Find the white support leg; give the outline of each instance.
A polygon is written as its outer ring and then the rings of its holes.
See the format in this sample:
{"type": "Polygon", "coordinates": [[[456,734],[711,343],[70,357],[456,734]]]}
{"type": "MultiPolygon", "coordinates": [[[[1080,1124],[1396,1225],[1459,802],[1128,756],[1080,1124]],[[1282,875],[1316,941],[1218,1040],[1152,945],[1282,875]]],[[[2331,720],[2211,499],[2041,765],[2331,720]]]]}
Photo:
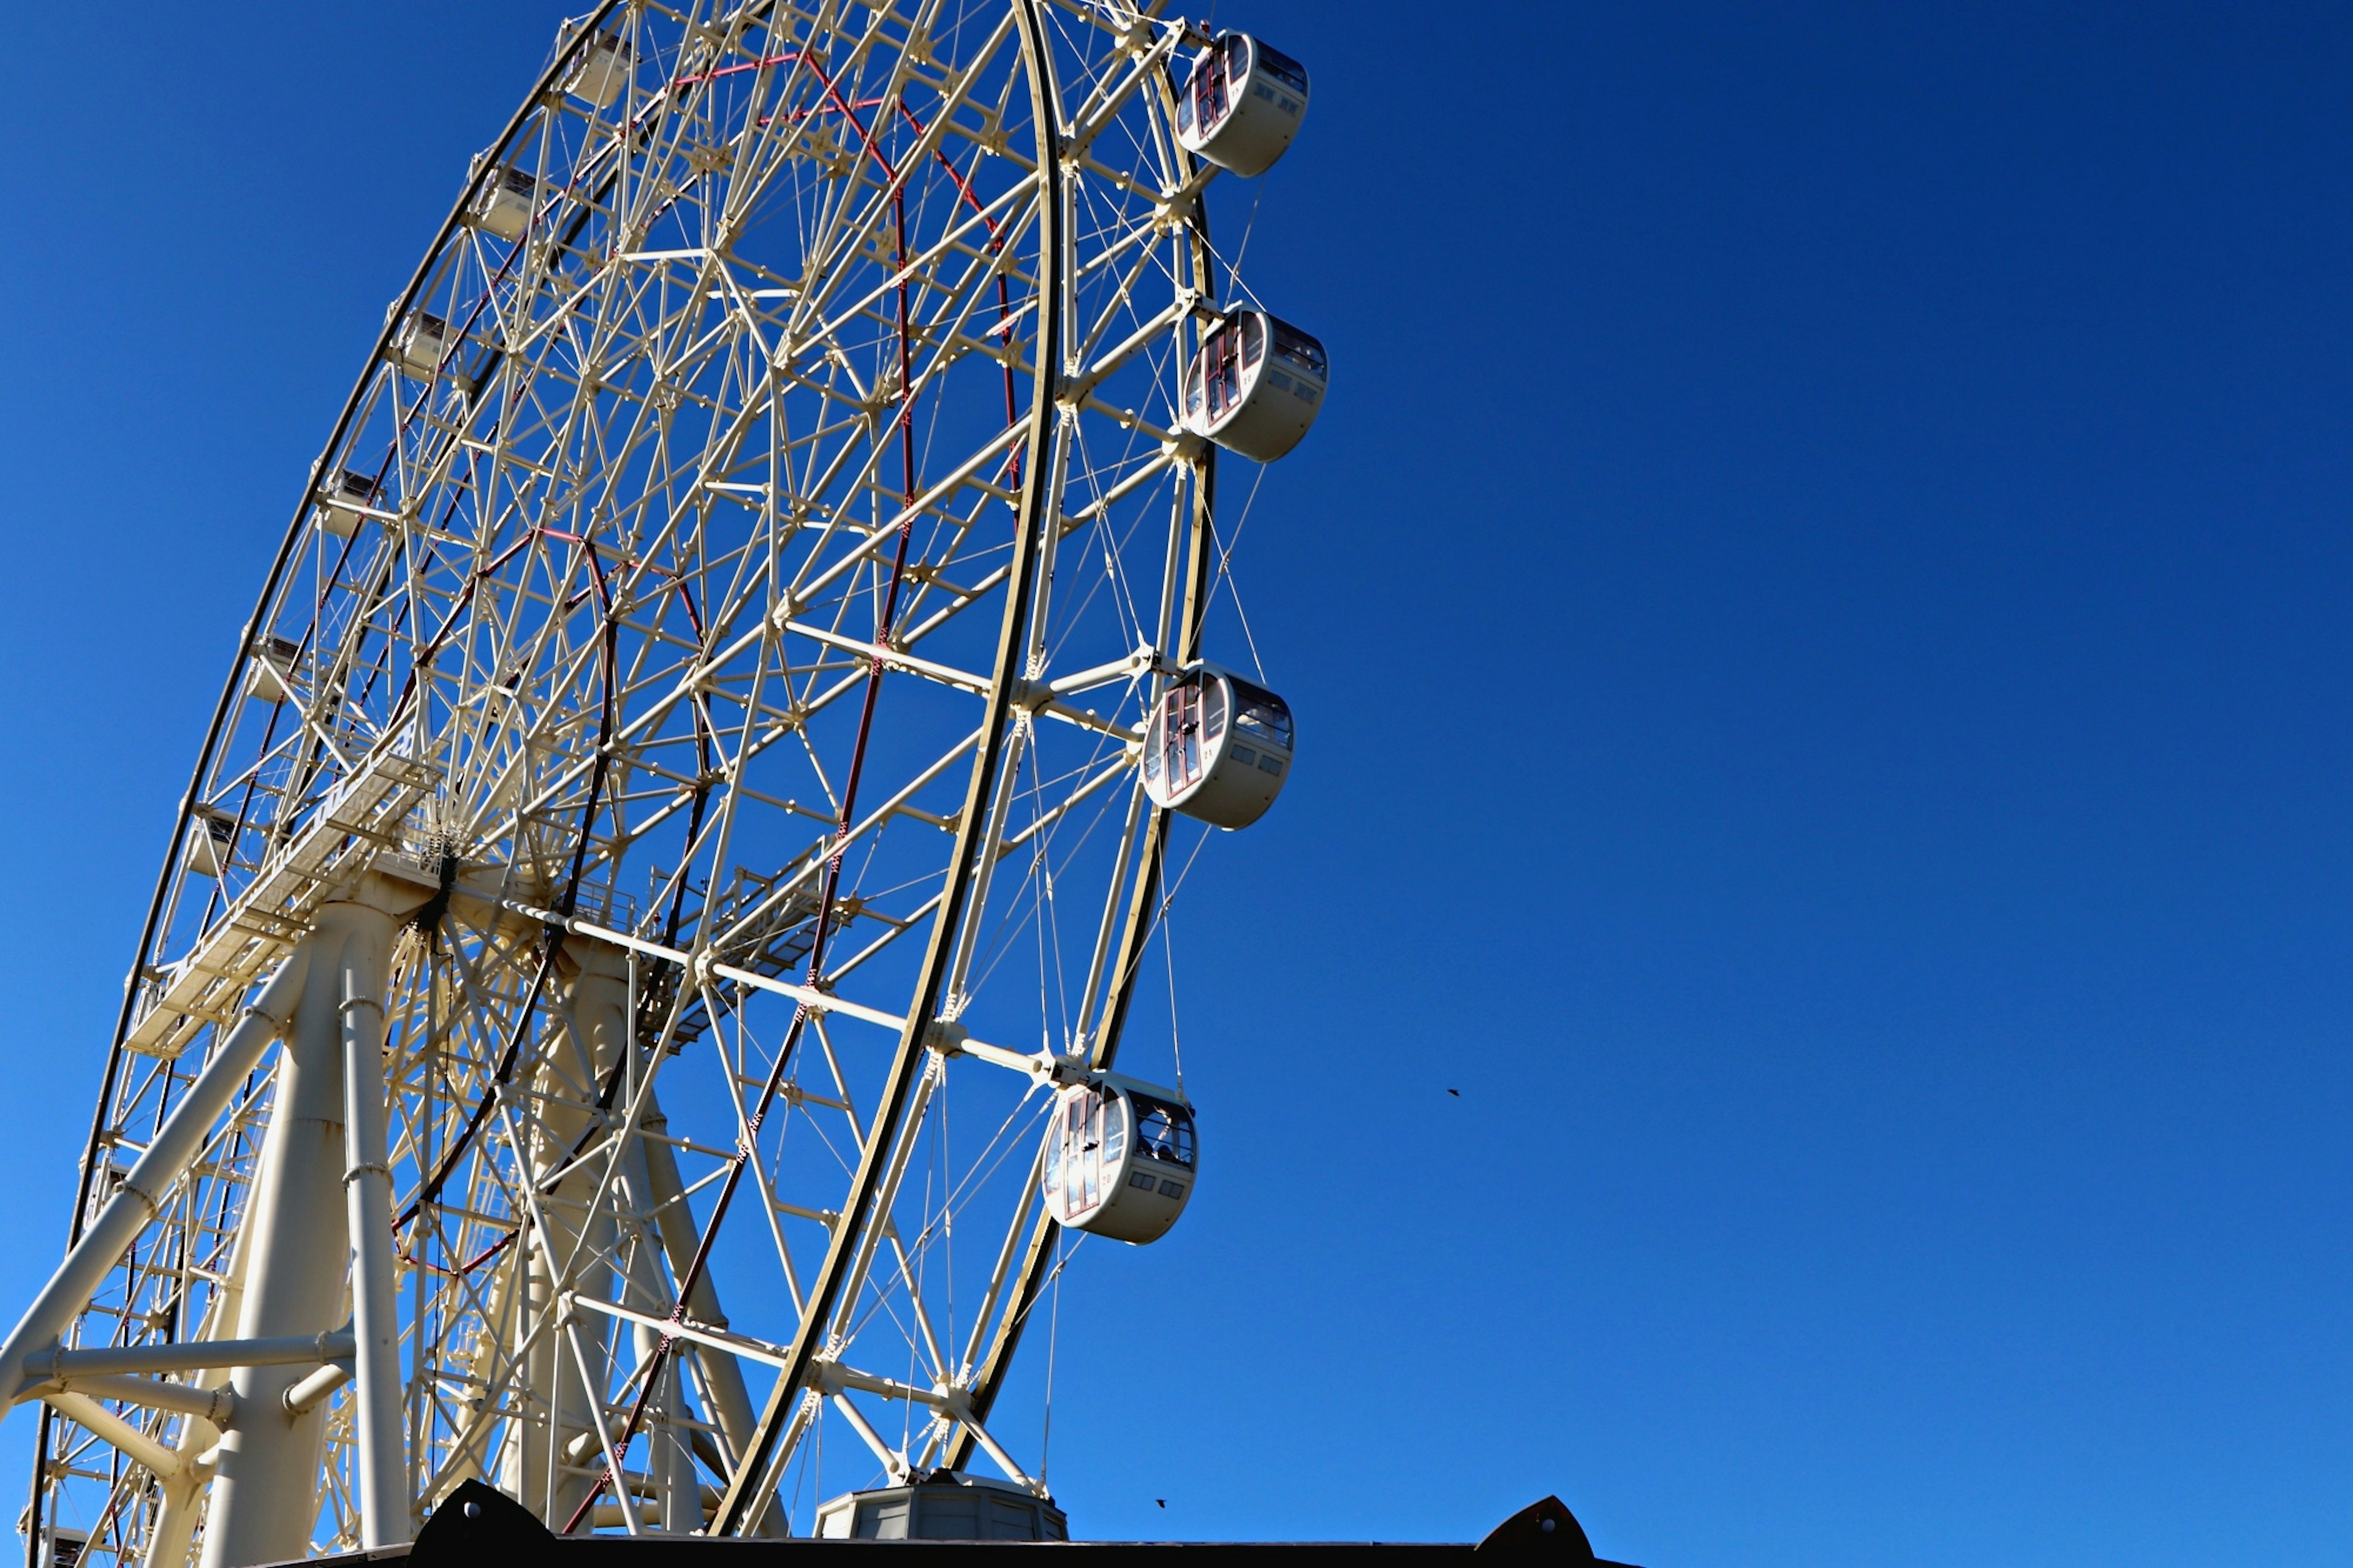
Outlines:
{"type": "MultiPolygon", "coordinates": [[[[675,1152],[669,1143],[642,1138],[638,1145],[647,1180],[647,1197],[673,1276],[684,1279],[699,1243],[699,1230],[687,1201],[675,1152]]],[[[756,1415],[738,1359],[726,1352],[702,1346],[674,1346],[673,1354],[693,1354],[700,1369],[711,1418],[720,1426],[730,1465],[739,1462],[754,1433],[756,1415]]],[[[729,1323],[707,1270],[687,1295],[687,1312],[698,1321],[723,1330],[729,1323]]],[[[752,1534],[771,1537],[785,1534],[783,1512],[772,1504],[764,1510],[752,1534]]],[[[668,1125],[649,1089],[641,1124],[649,1131],[665,1131],[668,1125]]]]}
{"type": "MultiPolygon", "coordinates": [[[[239,1339],[283,1338],[332,1330],[343,1314],[348,1244],[341,1192],[345,1153],[340,952],[346,931],[332,921],[331,905],[303,945],[310,957],[290,1037],[280,1058],[269,1121],[245,1216],[249,1254],[241,1311],[233,1334],[239,1339]]],[[[292,1416],[280,1403],[285,1391],[307,1368],[273,1364],[236,1368],[230,1381],[247,1419],[222,1436],[199,1557],[203,1568],[244,1568],[306,1556],[313,1527],[324,1411],[292,1416]]]]}
{"type": "Polygon", "coordinates": [[[58,1342],[143,1227],[152,1220],[269,1046],[292,1019],[310,959],[307,943],[285,959],[212,1056],[99,1216],[58,1268],[0,1350],[0,1381],[13,1400],[22,1398],[33,1381],[25,1377],[25,1359],[58,1342]]]}
{"type": "MultiPolygon", "coordinates": [[[[657,1375],[660,1381],[648,1398],[644,1429],[649,1444],[648,1475],[659,1504],[659,1529],[685,1534],[702,1526],[700,1500],[690,1455],[675,1420],[683,1414],[680,1362],[689,1347],[677,1344],[657,1375]]],[[[634,1139],[622,1153],[623,1188],[632,1213],[634,1235],[625,1278],[625,1303],[657,1320],[668,1312],[670,1294],[661,1268],[659,1229],[648,1215],[651,1205],[644,1141],[634,1139]]],[[[659,1347],[660,1332],[640,1322],[631,1329],[638,1365],[650,1365],[659,1347]]]]}
{"type": "MultiPolygon", "coordinates": [[[[627,953],[610,943],[574,939],[558,961],[558,973],[567,979],[561,994],[569,1021],[543,1030],[532,1081],[537,1125],[532,1142],[531,1172],[541,1182],[566,1162],[592,1123],[595,1097],[605,1075],[619,1061],[628,1037],[627,953]]],[[[606,1329],[601,1323],[594,1335],[578,1335],[577,1354],[566,1353],[567,1333],[541,1332],[524,1360],[533,1416],[519,1420],[502,1468],[503,1488],[555,1529],[572,1515],[594,1479],[569,1463],[580,1439],[596,1430],[595,1417],[611,1382],[606,1329]]],[[[598,1297],[609,1296],[614,1222],[609,1205],[592,1215],[582,1206],[596,1194],[602,1160],[593,1160],[559,1180],[542,1201],[550,1233],[533,1242],[515,1265],[524,1296],[521,1331],[550,1319],[566,1289],[598,1297]]]]}
{"type": "Polygon", "coordinates": [[[346,933],[340,967],[342,1051],[345,1110],[345,1194],[352,1249],[352,1292],[355,1344],[357,1474],[363,1547],[370,1550],[406,1542],[414,1535],[405,1436],[404,1387],[399,1353],[385,1086],[383,1064],[385,1021],[381,984],[395,928],[391,916],[364,906],[343,905],[346,933]]]}
{"type": "MultiPolygon", "coordinates": [[[[301,949],[309,955],[286,1047],[281,1053],[269,1125],[245,1215],[243,1295],[234,1337],[247,1341],[318,1334],[336,1329],[344,1312],[353,1243],[343,1178],[353,1164],[347,1125],[345,1019],[364,1018],[369,1048],[381,1052],[381,981],[394,924],[422,898],[413,889],[370,877],[351,899],[324,905],[301,949]],[[347,1008],[347,952],[356,941],[362,957],[373,953],[364,991],[373,1008],[347,1008]]],[[[203,1530],[200,1568],[245,1568],[307,1556],[316,1519],[326,1406],[290,1411],[284,1394],[319,1363],[311,1361],[236,1367],[230,1376],[240,1418],[222,1437],[203,1530]]],[[[391,1471],[400,1477],[394,1500],[377,1502],[375,1512],[390,1515],[391,1540],[406,1540],[409,1510],[399,1420],[400,1394],[396,1355],[391,1370],[391,1471]]],[[[362,1245],[382,1245],[383,1279],[391,1277],[388,1208],[356,1237],[362,1245]]],[[[379,1150],[385,1112],[379,1054],[373,1094],[379,1150]]],[[[371,1347],[358,1350],[364,1384],[371,1347]]],[[[382,1463],[383,1443],[362,1436],[382,1463]]]]}
{"type": "MultiPolygon", "coordinates": [[[[203,1514],[209,1470],[195,1462],[221,1440],[223,1430],[199,1417],[184,1423],[174,1449],[182,1462],[179,1473],[162,1487],[162,1500],[151,1535],[144,1568],[189,1568],[195,1528],[203,1514]]],[[[197,1340],[220,1340],[231,1333],[241,1314],[247,1261],[249,1254],[249,1229],[241,1228],[232,1247],[228,1276],[194,1334],[197,1340]]],[[[300,990],[301,973],[287,981],[290,959],[271,981],[272,987],[285,984],[285,1016],[290,1019],[300,990]]],[[[196,1387],[228,1388],[231,1368],[210,1368],[191,1374],[196,1387]]],[[[226,1053],[226,1047],[214,1058],[216,1064],[226,1053]]]]}

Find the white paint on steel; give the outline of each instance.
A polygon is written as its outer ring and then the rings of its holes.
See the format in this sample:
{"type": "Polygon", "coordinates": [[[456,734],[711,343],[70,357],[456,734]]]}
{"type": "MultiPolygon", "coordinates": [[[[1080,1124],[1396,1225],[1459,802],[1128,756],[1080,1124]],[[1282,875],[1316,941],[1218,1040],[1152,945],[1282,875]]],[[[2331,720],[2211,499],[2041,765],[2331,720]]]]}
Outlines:
{"type": "Polygon", "coordinates": [[[1212,584],[1211,447],[1184,426],[1180,372],[1226,314],[1200,202],[1213,169],[1186,153],[1172,115],[1193,31],[1108,0],[820,9],[691,2],[681,16],[629,0],[567,32],[540,88],[474,164],[310,476],[208,739],[134,974],[91,1148],[83,1238],[0,1351],[0,1379],[49,1405],[37,1535],[90,1527],[90,1568],[219,1568],[399,1541],[462,1480],[491,1479],[543,1518],[630,1529],[786,1533],[777,1489],[834,1419],[892,1476],[976,1453],[1029,1487],[1018,1427],[989,1417],[1041,1273],[1035,1149],[1049,1093],[1109,1064],[1161,905],[1168,822],[1136,784],[1140,742],[1166,679],[1198,661],[1212,584]]]}

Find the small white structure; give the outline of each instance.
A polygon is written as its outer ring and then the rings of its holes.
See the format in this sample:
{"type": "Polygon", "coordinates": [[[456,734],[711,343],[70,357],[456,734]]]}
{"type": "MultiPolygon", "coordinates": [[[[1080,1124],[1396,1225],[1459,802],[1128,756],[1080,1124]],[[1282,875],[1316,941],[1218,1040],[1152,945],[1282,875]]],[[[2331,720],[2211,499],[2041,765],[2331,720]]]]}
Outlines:
{"type": "Polygon", "coordinates": [[[199,804],[193,809],[185,854],[185,865],[195,874],[218,879],[232,858],[237,837],[237,815],[214,805],[199,804]]]}
{"type": "Polygon", "coordinates": [[[68,1526],[54,1525],[43,1527],[42,1568],[79,1568],[90,1538],[90,1531],[68,1526]]]}
{"type": "Polygon", "coordinates": [[[293,640],[267,633],[254,639],[243,692],[248,699],[274,704],[296,699],[292,680],[293,672],[300,657],[300,645],[293,640]]]}
{"type": "Polygon", "coordinates": [[[433,376],[447,356],[450,344],[451,331],[447,320],[421,310],[409,312],[394,337],[391,355],[403,369],[424,379],[433,376]]]}
{"type": "Polygon", "coordinates": [[[634,54],[628,40],[616,34],[600,31],[581,51],[563,87],[565,91],[600,109],[608,107],[617,99],[629,82],[634,54]]]}
{"type": "Polygon", "coordinates": [[[1261,174],[1281,156],[1299,130],[1307,104],[1310,86],[1303,66],[1244,34],[1229,32],[1198,54],[1176,106],[1178,139],[1190,151],[1212,163],[1245,177],[1261,174]]]}
{"type": "Polygon", "coordinates": [[[1265,463],[1282,458],[1297,446],[1317,416],[1328,384],[1328,363],[1320,341],[1261,310],[1240,310],[1228,316],[1208,332],[1184,375],[1184,423],[1186,427],[1240,455],[1265,463]]]}
{"type": "Polygon", "coordinates": [[[819,1506],[814,1535],[818,1539],[1066,1542],[1066,1515],[1051,1501],[1009,1482],[960,1472],[934,1472],[920,1482],[841,1495],[819,1506]]]}
{"type": "Polygon", "coordinates": [[[1198,662],[1187,668],[1163,694],[1147,726],[1141,762],[1144,787],[1155,804],[1229,829],[1250,826],[1270,808],[1288,777],[1295,750],[1295,733],[1291,710],[1278,695],[1214,666],[1198,662]]]}
{"type": "Polygon", "coordinates": [[[378,486],[373,477],[347,468],[341,470],[333,480],[318,493],[317,522],[322,531],[341,539],[350,539],[356,533],[366,510],[375,504],[378,486]]]}
{"type": "Polygon", "coordinates": [[[1194,1113],[1177,1092],[1105,1072],[1063,1090],[1053,1108],[1044,1149],[1042,1191],[1047,1208],[1060,1225],[1138,1245],[1156,1240],[1173,1226],[1190,1200],[1198,1160],[1194,1113]]]}
{"type": "Polygon", "coordinates": [[[477,226],[509,242],[520,240],[529,226],[536,204],[538,180],[529,172],[510,164],[492,168],[483,173],[469,207],[468,217],[477,226]]]}

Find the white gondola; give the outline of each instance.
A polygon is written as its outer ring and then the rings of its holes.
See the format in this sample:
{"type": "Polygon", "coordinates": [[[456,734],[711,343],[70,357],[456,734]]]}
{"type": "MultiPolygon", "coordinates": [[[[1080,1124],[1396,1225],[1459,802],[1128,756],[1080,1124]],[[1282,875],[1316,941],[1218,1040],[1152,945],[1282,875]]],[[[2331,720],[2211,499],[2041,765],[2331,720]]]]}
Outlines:
{"type": "Polygon", "coordinates": [[[429,378],[435,374],[448,353],[453,333],[446,319],[420,310],[410,312],[396,333],[392,347],[393,359],[404,369],[419,377],[429,378]]]}
{"type": "Polygon", "coordinates": [[[41,1556],[41,1568],[79,1568],[90,1539],[90,1531],[67,1526],[49,1526],[43,1529],[44,1547],[41,1556]]]}
{"type": "Polygon", "coordinates": [[[317,523],[323,531],[339,538],[350,539],[356,533],[367,510],[375,505],[378,487],[372,477],[348,468],[340,471],[335,479],[318,493],[317,523]]]}
{"type": "Polygon", "coordinates": [[[232,858],[237,837],[236,815],[213,805],[200,805],[193,810],[184,858],[189,871],[218,880],[232,858]]]}
{"type": "Polygon", "coordinates": [[[627,39],[608,32],[599,32],[580,53],[564,85],[564,91],[600,109],[611,106],[629,82],[634,54],[627,39]]]}
{"type": "Polygon", "coordinates": [[[1062,1091],[1052,1110],[1044,1152],[1041,1184],[1046,1205],[1059,1225],[1139,1245],[1156,1240],[1173,1226],[1190,1200],[1198,1163],[1194,1112],[1176,1092],[1106,1072],[1062,1091]]]}
{"type": "Polygon", "coordinates": [[[264,635],[254,639],[243,693],[248,699],[275,704],[296,699],[292,674],[300,656],[300,645],[293,640],[274,635],[264,635]]]}
{"type": "Polygon", "coordinates": [[[1269,809],[1289,776],[1296,745],[1292,712],[1279,696],[1214,666],[1197,664],[1187,668],[1162,696],[1146,728],[1141,765],[1145,789],[1155,804],[1228,829],[1253,824],[1269,809]]]}
{"type": "Polygon", "coordinates": [[[1198,55],[1176,105],[1178,140],[1190,151],[1214,164],[1248,178],[1266,171],[1288,147],[1303,121],[1309,96],[1308,76],[1301,64],[1242,33],[1226,33],[1198,55]]]}
{"type": "Polygon", "coordinates": [[[527,230],[535,206],[538,183],[532,174],[509,164],[487,170],[481,176],[469,208],[469,218],[478,227],[508,241],[518,241],[527,230]]]}
{"type": "Polygon", "coordinates": [[[1316,418],[1328,386],[1328,363],[1321,342],[1306,333],[1262,311],[1245,310],[1234,311],[1210,331],[1185,372],[1185,426],[1240,455],[1264,463],[1282,458],[1297,446],[1316,418]]]}

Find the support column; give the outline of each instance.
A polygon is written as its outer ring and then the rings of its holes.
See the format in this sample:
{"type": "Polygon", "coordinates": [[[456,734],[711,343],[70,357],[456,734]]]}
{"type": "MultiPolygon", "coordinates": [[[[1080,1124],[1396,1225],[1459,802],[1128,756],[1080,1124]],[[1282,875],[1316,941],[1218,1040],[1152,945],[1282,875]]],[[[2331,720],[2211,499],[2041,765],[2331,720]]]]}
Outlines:
{"type": "MultiPolygon", "coordinates": [[[[647,1184],[642,1206],[654,1210],[658,1229],[674,1277],[685,1278],[699,1243],[699,1228],[687,1202],[674,1149],[665,1142],[642,1138],[638,1144],[647,1184]]],[[[740,1363],[733,1354],[704,1346],[681,1343],[673,1347],[673,1356],[691,1354],[700,1369],[711,1418],[722,1428],[730,1464],[736,1464],[753,1438],[756,1418],[740,1363]]],[[[707,1269],[688,1295],[687,1315],[712,1327],[726,1329],[728,1321],[707,1269]]],[[[783,1512],[770,1500],[749,1534],[772,1537],[785,1534],[783,1512]]],[[[648,1093],[641,1126],[649,1132],[665,1133],[669,1125],[653,1093],[648,1093]]]]}
{"type": "MultiPolygon", "coordinates": [[[[679,1352],[686,1347],[674,1345],[659,1375],[660,1380],[648,1402],[645,1432],[649,1446],[648,1474],[658,1500],[659,1526],[665,1531],[685,1534],[700,1529],[703,1521],[691,1457],[676,1420],[685,1412],[679,1352]]],[[[669,1311],[670,1291],[662,1272],[660,1235],[651,1217],[644,1142],[639,1138],[625,1152],[620,1168],[635,1231],[626,1277],[628,1306],[657,1319],[669,1311]]],[[[631,1331],[638,1364],[647,1364],[658,1352],[661,1336],[656,1330],[638,1323],[631,1331]]]]}
{"type": "MultiPolygon", "coordinates": [[[[363,1526],[372,1542],[406,1540],[409,1530],[396,1339],[371,1344],[365,1334],[396,1335],[389,1307],[392,1271],[388,1205],[345,1195],[376,1192],[370,1181],[345,1182],[356,1164],[384,1168],[383,1007],[380,988],[397,914],[419,901],[412,892],[371,877],[350,900],[324,905],[302,947],[309,958],[288,1038],[280,1054],[270,1119],[244,1219],[245,1274],[235,1337],[265,1338],[313,1334],[339,1328],[345,1308],[355,1215],[360,1215],[359,1241],[375,1256],[361,1268],[359,1284],[377,1298],[366,1305],[358,1363],[364,1397],[371,1382],[390,1409],[389,1443],[367,1426],[370,1401],[361,1405],[363,1526]],[[355,1159],[346,1066],[360,1058],[368,1083],[358,1088],[370,1116],[356,1136],[375,1151],[355,1159]]],[[[306,1556],[318,1513],[326,1405],[290,1415],[282,1402],[287,1390],[311,1369],[298,1365],[235,1368],[228,1380],[237,1397],[238,1420],[221,1440],[199,1558],[202,1568],[248,1568],[306,1556]]]]}
{"type": "MultiPolygon", "coordinates": [[[[532,1149],[532,1177],[542,1184],[567,1161],[596,1117],[594,1102],[604,1077],[618,1062],[628,1037],[627,958],[620,948],[575,939],[558,961],[563,1013],[569,1021],[543,1032],[532,1085],[536,1128],[532,1149]]],[[[566,1333],[552,1329],[538,1335],[525,1367],[532,1401],[540,1415],[520,1420],[502,1468],[504,1489],[554,1528],[570,1516],[604,1465],[589,1411],[609,1385],[609,1323],[596,1319],[579,1325],[592,1375],[583,1379],[566,1333]]],[[[610,1299],[614,1220],[610,1201],[595,1215],[587,1211],[603,1163],[596,1160],[542,1191],[551,1235],[532,1237],[525,1258],[517,1260],[518,1287],[524,1292],[522,1331],[554,1312],[559,1288],[610,1299]],[[596,1259],[573,1268],[576,1255],[596,1259]]]]}
{"type": "MultiPolygon", "coordinates": [[[[311,956],[291,1030],[279,1060],[271,1114],[244,1219],[248,1254],[244,1295],[234,1337],[257,1338],[317,1333],[337,1328],[343,1310],[348,1244],[341,1188],[344,1150],[340,950],[344,934],[324,914],[303,945],[311,956]]],[[[282,1406],[283,1393],[307,1370],[297,1365],[236,1368],[230,1379],[243,1417],[221,1440],[200,1555],[201,1568],[242,1568],[306,1556],[315,1514],[325,1411],[292,1416],[282,1406]]]]}
{"type": "MultiPolygon", "coordinates": [[[[231,1097],[227,1079],[240,1085],[258,1065],[267,1046],[292,1019],[309,950],[300,946],[283,963],[248,1015],[222,1043],[148,1152],[152,1160],[169,1146],[170,1130],[185,1119],[216,1122],[231,1097]],[[242,1034],[257,1016],[268,1020],[269,1038],[256,1041],[242,1034]]],[[[211,1468],[196,1461],[222,1440],[223,1429],[201,1415],[184,1420],[174,1448],[182,1463],[178,1472],[161,1482],[162,1500],[151,1534],[144,1568],[188,1568],[196,1526],[203,1515],[211,1468]]],[[[250,1227],[241,1227],[232,1246],[229,1269],[204,1321],[188,1326],[198,1340],[231,1338],[241,1313],[250,1247],[250,1227]]],[[[232,1371],[227,1368],[200,1371],[185,1379],[193,1387],[209,1391],[227,1385],[232,1371]]],[[[193,1141],[174,1172],[175,1180],[197,1149],[193,1141]]]]}
{"type": "Polygon", "coordinates": [[[349,926],[342,954],[340,1017],[345,1115],[345,1200],[352,1250],[352,1293],[355,1350],[356,1479],[364,1549],[375,1549],[408,1542],[413,1537],[392,1228],[392,1187],[388,1162],[388,1110],[383,1057],[385,1025],[381,984],[395,929],[392,916],[362,905],[341,905],[339,922],[349,926]]]}

